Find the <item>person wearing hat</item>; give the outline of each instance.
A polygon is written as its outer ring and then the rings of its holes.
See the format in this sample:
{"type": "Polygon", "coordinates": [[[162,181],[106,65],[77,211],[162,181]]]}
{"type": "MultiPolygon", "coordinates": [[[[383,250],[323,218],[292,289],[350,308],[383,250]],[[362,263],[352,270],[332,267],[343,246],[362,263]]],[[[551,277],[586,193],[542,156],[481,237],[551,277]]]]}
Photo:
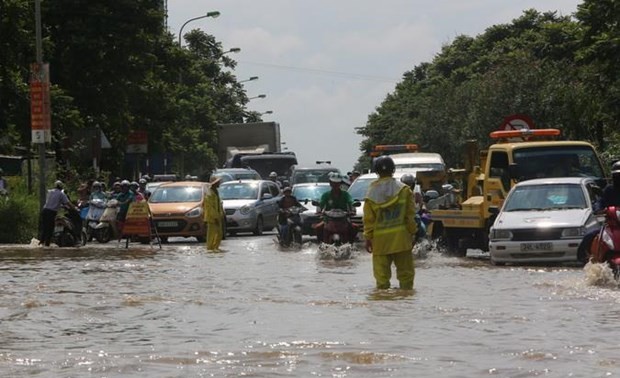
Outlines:
{"type": "Polygon", "coordinates": [[[53,236],[56,216],[59,210],[62,206],[71,207],[77,210],[76,206],[70,202],[67,196],[63,191],[64,185],[61,180],[57,180],[54,185],[54,188],[48,190],[46,201],[41,212],[41,239],[39,245],[43,244],[44,246],[49,247],[53,236]]]}
{"type": "MultiPolygon", "coordinates": [[[[319,203],[320,212],[328,211],[334,209],[340,209],[354,214],[355,210],[353,204],[353,200],[350,194],[346,191],[342,189],[343,178],[338,173],[332,173],[329,177],[329,181],[331,189],[330,191],[324,193],[321,197],[319,203]]],[[[321,242],[323,241],[324,222],[321,222],[314,227],[316,231],[318,241],[321,242]]]]}
{"type": "Polygon", "coordinates": [[[205,197],[203,203],[203,213],[206,231],[206,246],[208,251],[220,251],[220,244],[223,237],[223,228],[222,221],[224,218],[224,212],[218,190],[222,178],[212,175],[210,179],[210,184],[205,193],[205,197]]]}
{"type": "Polygon", "coordinates": [[[371,183],[365,197],[363,217],[364,235],[366,242],[366,250],[372,254],[373,272],[377,289],[390,289],[391,267],[393,263],[396,267],[396,274],[401,289],[412,290],[415,276],[415,270],[412,251],[413,247],[412,237],[417,233],[417,226],[415,220],[415,209],[413,193],[409,187],[393,177],[395,166],[393,159],[388,156],[379,156],[374,163],[374,170],[379,177],[371,183]]]}

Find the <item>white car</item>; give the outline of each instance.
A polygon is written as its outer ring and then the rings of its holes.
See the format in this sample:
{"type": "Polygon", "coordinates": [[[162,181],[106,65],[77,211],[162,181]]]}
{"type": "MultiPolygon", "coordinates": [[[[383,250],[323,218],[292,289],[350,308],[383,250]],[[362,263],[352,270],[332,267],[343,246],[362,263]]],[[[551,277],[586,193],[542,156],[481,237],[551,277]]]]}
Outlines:
{"type": "Polygon", "coordinates": [[[489,247],[491,262],[498,265],[510,263],[573,262],[577,262],[577,249],[583,237],[588,231],[599,227],[592,205],[598,198],[598,191],[593,179],[576,177],[572,178],[564,177],[559,178],[534,179],[521,182],[514,186],[509,193],[490,230],[489,237],[489,247]]]}
{"type": "Polygon", "coordinates": [[[226,228],[229,234],[235,234],[238,232],[252,232],[256,235],[262,235],[263,231],[272,229],[277,226],[277,222],[278,206],[277,202],[280,197],[280,190],[274,181],[267,180],[238,180],[234,181],[229,181],[221,184],[218,191],[223,204],[224,211],[226,215],[226,228]]]}

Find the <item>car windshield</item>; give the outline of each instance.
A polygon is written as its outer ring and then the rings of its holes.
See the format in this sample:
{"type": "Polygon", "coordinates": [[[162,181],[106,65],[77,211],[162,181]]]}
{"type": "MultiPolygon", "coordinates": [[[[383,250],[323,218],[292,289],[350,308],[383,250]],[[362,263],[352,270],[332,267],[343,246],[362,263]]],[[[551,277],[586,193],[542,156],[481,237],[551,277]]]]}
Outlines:
{"type": "Polygon", "coordinates": [[[504,206],[504,211],[524,211],[539,210],[562,209],[579,209],[588,207],[584,193],[581,186],[577,184],[542,184],[540,185],[526,185],[515,188],[513,192],[509,195],[504,206]]]}
{"type": "Polygon", "coordinates": [[[297,186],[293,188],[292,194],[300,201],[308,200],[313,201],[311,200],[319,201],[323,193],[330,191],[331,187],[327,185],[313,185],[311,186],[297,186]]]}
{"type": "Polygon", "coordinates": [[[594,150],[589,146],[568,146],[555,146],[533,147],[523,148],[514,150],[514,160],[518,169],[518,179],[522,180],[540,177],[573,177],[586,176],[600,178],[605,177],[601,163],[594,150]]]}
{"type": "Polygon", "coordinates": [[[187,202],[197,202],[201,201],[203,194],[202,188],[195,186],[182,186],[162,187],[160,186],[154,191],[149,199],[149,203],[164,203],[187,202]]]}
{"type": "Polygon", "coordinates": [[[232,184],[221,185],[219,189],[220,198],[223,200],[240,199],[257,199],[258,193],[258,185],[250,183],[230,183],[232,184]]]}
{"type": "Polygon", "coordinates": [[[348,192],[354,200],[363,200],[365,197],[369,187],[370,183],[376,179],[375,177],[369,177],[367,178],[359,178],[354,181],[352,185],[348,188],[348,192]]]}
{"type": "Polygon", "coordinates": [[[339,169],[304,169],[297,171],[295,171],[292,178],[292,182],[296,184],[299,183],[310,183],[325,182],[329,182],[330,174],[335,173],[340,174],[339,169]]]}

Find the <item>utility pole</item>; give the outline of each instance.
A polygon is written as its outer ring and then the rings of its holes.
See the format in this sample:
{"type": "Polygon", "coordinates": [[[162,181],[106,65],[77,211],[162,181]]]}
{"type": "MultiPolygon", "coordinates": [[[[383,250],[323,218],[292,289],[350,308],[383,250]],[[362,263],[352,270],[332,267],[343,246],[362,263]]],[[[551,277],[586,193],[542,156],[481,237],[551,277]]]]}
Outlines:
{"type": "Polygon", "coordinates": [[[50,110],[49,103],[49,68],[43,65],[41,18],[41,0],[35,0],[36,63],[31,67],[31,113],[32,143],[38,144],[39,160],[39,195],[40,209],[44,206],[46,199],[46,142],[51,140],[50,110]]]}

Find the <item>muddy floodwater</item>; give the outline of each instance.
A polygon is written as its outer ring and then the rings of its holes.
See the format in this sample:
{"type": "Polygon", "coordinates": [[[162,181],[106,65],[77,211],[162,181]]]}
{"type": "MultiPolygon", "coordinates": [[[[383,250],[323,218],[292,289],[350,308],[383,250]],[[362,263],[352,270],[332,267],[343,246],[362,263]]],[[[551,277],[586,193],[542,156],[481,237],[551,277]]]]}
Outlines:
{"type": "Polygon", "coordinates": [[[274,243],[275,234],[259,236],[238,235],[222,242],[223,253],[207,253],[203,244],[181,239],[158,248],[132,243],[127,248],[114,242],[69,249],[43,249],[32,246],[0,246],[0,377],[10,377],[472,377],[620,377],[620,288],[603,266],[491,266],[487,255],[472,250],[466,258],[447,257],[434,250],[417,262],[414,292],[374,290],[370,255],[356,249],[349,260],[336,261],[319,254],[317,244],[305,243],[301,250],[279,250],[274,243]]]}

